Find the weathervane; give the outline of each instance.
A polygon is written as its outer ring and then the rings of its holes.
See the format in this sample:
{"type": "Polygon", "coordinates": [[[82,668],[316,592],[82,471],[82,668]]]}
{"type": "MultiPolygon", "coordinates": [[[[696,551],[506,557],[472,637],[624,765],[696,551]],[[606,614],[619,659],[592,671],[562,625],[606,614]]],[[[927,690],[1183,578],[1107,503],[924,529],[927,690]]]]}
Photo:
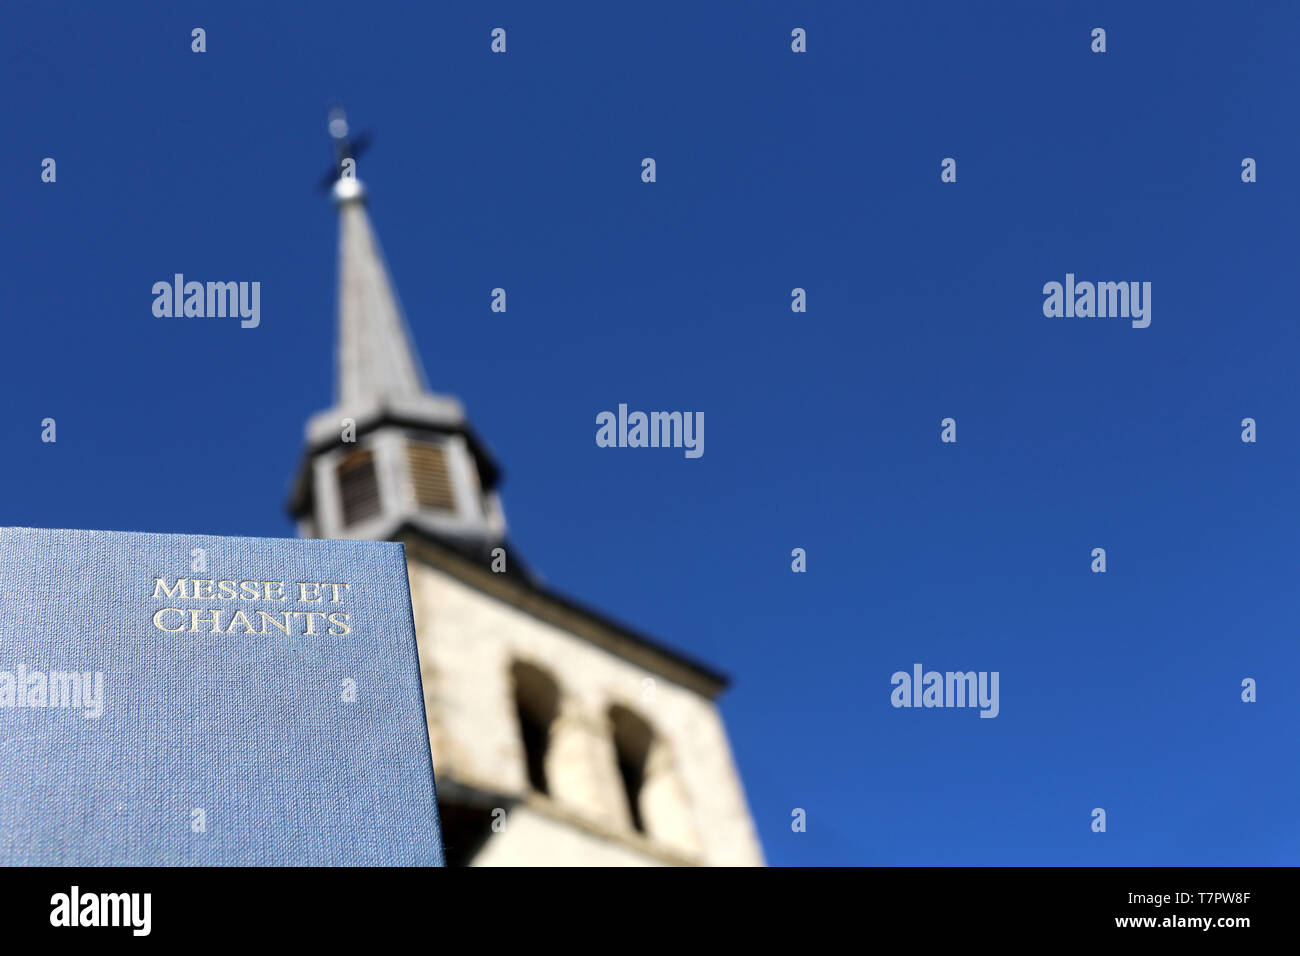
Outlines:
{"type": "Polygon", "coordinates": [[[364,189],[356,174],[356,161],[369,146],[372,138],[369,133],[362,133],[352,139],[345,112],[339,104],[330,107],[328,127],[335,151],[335,164],[324,176],[319,185],[322,192],[332,191],[336,201],[364,197],[364,189]]]}

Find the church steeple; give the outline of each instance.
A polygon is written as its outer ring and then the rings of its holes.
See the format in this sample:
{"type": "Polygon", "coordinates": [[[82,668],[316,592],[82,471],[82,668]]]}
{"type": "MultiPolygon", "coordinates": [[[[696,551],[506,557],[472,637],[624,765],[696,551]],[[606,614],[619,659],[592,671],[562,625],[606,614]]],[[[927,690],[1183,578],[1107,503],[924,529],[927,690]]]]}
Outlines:
{"type": "Polygon", "coordinates": [[[305,536],[326,537],[390,538],[409,526],[463,550],[486,553],[505,538],[505,519],[495,488],[500,476],[492,457],[470,427],[460,403],[453,397],[431,393],[412,343],[399,300],[366,209],[366,190],[356,176],[356,160],[363,142],[351,138],[341,109],[330,114],[330,131],[337,152],[331,190],[339,215],[337,376],[334,407],[312,417],[307,425],[305,454],[288,508],[305,536]]]}
{"type": "Polygon", "coordinates": [[[338,107],[330,112],[330,134],[334,141],[339,177],[332,185],[332,196],[340,212],[338,304],[339,336],[336,400],[345,407],[374,397],[419,395],[427,391],[426,381],[410,341],[408,330],[378,242],[365,207],[366,191],[356,175],[357,142],[350,138],[346,117],[338,107]]]}

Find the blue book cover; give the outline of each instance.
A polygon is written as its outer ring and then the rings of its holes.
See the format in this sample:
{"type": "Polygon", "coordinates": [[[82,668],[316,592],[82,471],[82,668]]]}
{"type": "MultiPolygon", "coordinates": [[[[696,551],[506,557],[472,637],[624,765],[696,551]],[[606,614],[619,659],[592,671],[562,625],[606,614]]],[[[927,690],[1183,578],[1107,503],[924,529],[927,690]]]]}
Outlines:
{"type": "Polygon", "coordinates": [[[248,538],[16,528],[0,530],[0,865],[442,865],[443,859],[429,742],[403,546],[386,542],[248,538]]]}

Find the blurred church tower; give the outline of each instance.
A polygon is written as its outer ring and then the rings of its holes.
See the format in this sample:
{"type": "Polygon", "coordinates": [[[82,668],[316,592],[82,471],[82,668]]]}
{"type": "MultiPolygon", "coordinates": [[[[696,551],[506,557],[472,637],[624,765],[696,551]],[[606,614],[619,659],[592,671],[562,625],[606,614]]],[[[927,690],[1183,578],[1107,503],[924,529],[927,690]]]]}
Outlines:
{"type": "Polygon", "coordinates": [[[509,543],[498,487],[502,473],[455,398],[429,391],[368,215],[344,117],[336,110],[330,118],[338,156],[332,191],[340,217],[336,404],[307,422],[306,446],[288,506],[302,537],[392,539],[405,543],[444,839],[450,865],[762,865],[763,858],[716,701],[727,682],[719,673],[549,589],[530,574],[509,543]]]}

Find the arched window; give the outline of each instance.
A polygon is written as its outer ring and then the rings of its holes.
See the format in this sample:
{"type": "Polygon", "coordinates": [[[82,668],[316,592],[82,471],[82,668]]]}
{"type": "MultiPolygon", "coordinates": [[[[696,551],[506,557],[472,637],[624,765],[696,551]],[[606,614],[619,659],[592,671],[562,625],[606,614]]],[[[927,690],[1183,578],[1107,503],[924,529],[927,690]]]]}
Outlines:
{"type": "Polygon", "coordinates": [[[516,661],[512,667],[516,711],[525,757],[528,781],[535,791],[545,794],[549,793],[546,765],[552,726],[558,713],[559,691],[558,685],[546,672],[531,664],[516,661]]]}
{"type": "Polygon", "coordinates": [[[648,760],[654,736],[653,730],[647,722],[630,710],[620,705],[613,705],[609,711],[609,720],[612,728],[617,764],[633,827],[639,832],[647,832],[642,803],[643,790],[646,781],[648,760]]]}

